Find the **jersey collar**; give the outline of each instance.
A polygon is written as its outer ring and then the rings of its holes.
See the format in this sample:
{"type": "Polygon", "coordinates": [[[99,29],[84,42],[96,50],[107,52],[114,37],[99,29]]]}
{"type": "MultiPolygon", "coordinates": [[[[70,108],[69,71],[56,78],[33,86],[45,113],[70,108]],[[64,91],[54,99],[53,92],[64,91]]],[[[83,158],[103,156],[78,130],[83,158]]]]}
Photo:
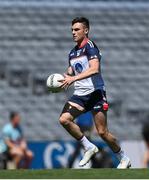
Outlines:
{"type": "Polygon", "coordinates": [[[79,47],[78,45],[79,49],[85,46],[87,43],[89,39],[87,38],[85,38],[82,42],[80,46],[79,47]]]}

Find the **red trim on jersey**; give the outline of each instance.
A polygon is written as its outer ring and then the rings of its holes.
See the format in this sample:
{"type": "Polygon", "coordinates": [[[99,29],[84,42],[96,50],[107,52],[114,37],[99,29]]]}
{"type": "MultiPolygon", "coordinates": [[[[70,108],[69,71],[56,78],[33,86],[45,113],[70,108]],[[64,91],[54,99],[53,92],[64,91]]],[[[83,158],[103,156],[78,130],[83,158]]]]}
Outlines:
{"type": "Polygon", "coordinates": [[[81,48],[87,44],[89,39],[87,38],[86,38],[80,43],[82,44],[78,47],[81,48]]]}

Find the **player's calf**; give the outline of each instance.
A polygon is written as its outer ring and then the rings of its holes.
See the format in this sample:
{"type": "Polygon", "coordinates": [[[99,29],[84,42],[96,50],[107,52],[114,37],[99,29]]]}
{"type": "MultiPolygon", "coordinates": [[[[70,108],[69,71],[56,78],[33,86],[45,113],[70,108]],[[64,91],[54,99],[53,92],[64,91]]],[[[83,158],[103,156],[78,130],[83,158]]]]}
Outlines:
{"type": "Polygon", "coordinates": [[[108,136],[108,131],[103,129],[97,129],[98,135],[104,140],[106,140],[108,136]]]}

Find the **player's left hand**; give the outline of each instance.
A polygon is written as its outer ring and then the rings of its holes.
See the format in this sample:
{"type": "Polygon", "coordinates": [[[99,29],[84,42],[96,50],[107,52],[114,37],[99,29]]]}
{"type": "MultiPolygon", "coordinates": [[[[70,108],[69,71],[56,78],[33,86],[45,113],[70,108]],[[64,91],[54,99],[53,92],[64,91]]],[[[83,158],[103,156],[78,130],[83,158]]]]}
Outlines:
{"type": "Polygon", "coordinates": [[[60,81],[60,82],[64,83],[61,85],[61,88],[65,88],[66,89],[76,80],[75,77],[76,76],[70,76],[66,74],[64,74],[64,79],[60,81]]]}

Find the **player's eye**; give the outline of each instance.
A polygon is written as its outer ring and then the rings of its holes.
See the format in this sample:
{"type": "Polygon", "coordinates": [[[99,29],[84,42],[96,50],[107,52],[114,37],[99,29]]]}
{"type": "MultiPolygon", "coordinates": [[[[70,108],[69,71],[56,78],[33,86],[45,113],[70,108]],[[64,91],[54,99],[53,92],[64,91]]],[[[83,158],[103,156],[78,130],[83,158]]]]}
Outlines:
{"type": "Polygon", "coordinates": [[[81,29],[77,28],[73,30],[78,31],[81,29]]]}
{"type": "Polygon", "coordinates": [[[74,28],[76,29],[71,29],[73,33],[74,32],[81,30],[78,28],[74,28]]]}

